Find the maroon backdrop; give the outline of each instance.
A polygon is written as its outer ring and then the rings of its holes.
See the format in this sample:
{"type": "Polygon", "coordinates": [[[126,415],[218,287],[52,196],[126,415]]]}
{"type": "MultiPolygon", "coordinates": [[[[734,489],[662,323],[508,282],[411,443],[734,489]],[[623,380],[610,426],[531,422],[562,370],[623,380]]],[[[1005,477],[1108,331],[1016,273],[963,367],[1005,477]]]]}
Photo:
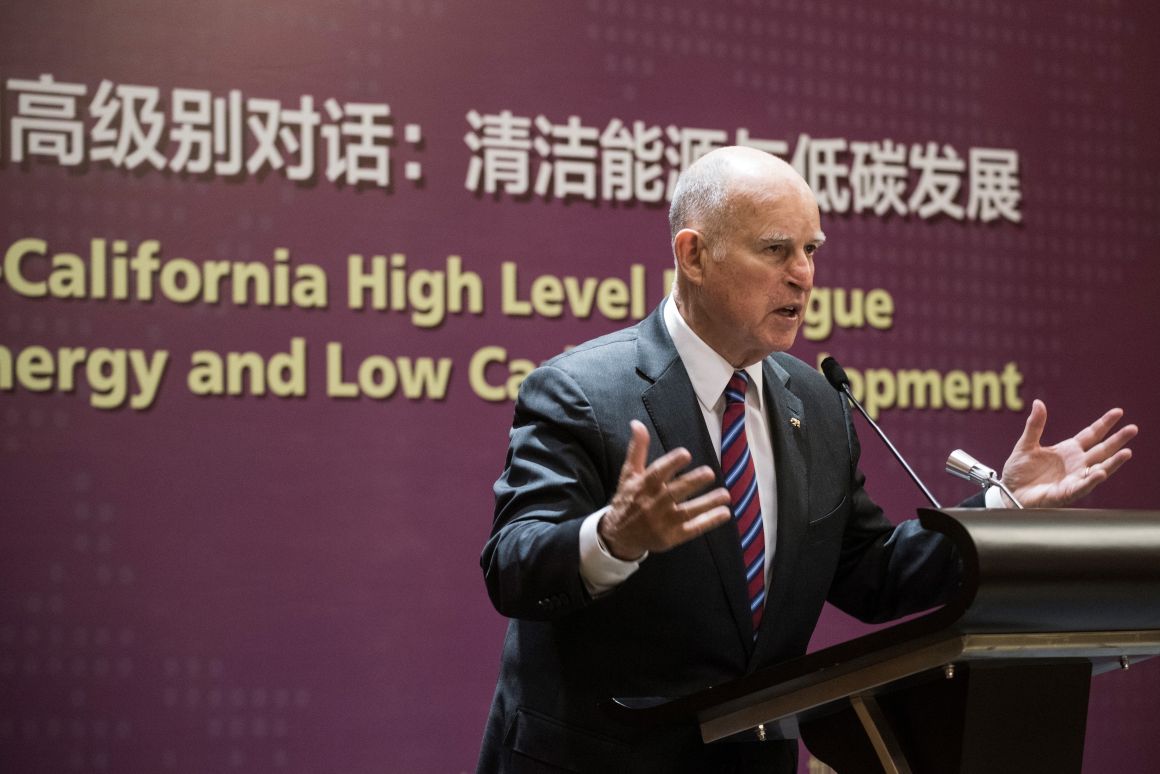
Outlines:
{"type": "MultiPolygon", "coordinates": [[[[843,301],[838,325],[825,337],[821,307],[794,352],[808,362],[829,351],[874,382],[882,420],[940,497],[952,502],[970,491],[940,472],[947,451],[960,446],[998,466],[1018,433],[1033,396],[1047,400],[1049,441],[1066,437],[1113,403],[1143,427],[1134,462],[1087,503],[1102,507],[1153,508],[1148,479],[1158,463],[1154,411],[1158,215],[1157,12],[1144,0],[1090,3],[760,2],[605,0],[565,3],[366,0],[156,3],[19,1],[0,8],[0,168],[4,261],[0,268],[0,528],[0,770],[25,772],[118,771],[456,772],[473,768],[505,623],[488,605],[478,567],[511,414],[507,380],[566,346],[619,327],[661,300],[669,256],[664,191],[688,160],[720,143],[751,142],[795,161],[822,195],[828,244],[817,268],[825,293],[878,290],[870,325],[843,301]],[[908,369],[934,370],[944,404],[901,407],[888,391],[908,369]],[[382,308],[351,308],[352,255],[380,258],[382,308]],[[959,403],[960,381],[1007,372],[996,405],[959,403]],[[231,385],[225,371],[248,360],[262,368],[231,385]]],[[[1085,771],[1142,771],[1160,752],[1153,720],[1160,669],[1152,663],[1094,680],[1085,771]]],[[[872,438],[863,437],[871,489],[892,514],[905,518],[922,500],[872,438]]],[[[815,647],[865,631],[837,614],[827,614],[815,647]]]]}

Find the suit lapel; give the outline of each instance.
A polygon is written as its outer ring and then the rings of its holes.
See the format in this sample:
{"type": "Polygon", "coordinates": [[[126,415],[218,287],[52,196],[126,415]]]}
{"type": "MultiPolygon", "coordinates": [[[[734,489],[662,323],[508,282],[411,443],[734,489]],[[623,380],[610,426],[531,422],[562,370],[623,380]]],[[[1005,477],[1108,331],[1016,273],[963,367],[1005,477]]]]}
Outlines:
{"type": "MultiPolygon", "coordinates": [[[[641,323],[638,345],[638,370],[649,383],[640,396],[665,452],[682,446],[692,454],[691,468],[705,463],[714,469],[717,479],[715,486],[724,486],[720,465],[701,416],[697,397],[681,360],[664,325],[663,317],[660,307],[641,323]]],[[[708,532],[700,538],[706,542],[734,618],[740,643],[748,654],[752,648],[752,627],[744,578],[744,569],[736,527],[731,523],[708,532]]]]}
{"type": "MultiPolygon", "coordinates": [[[[798,554],[793,547],[801,545],[808,520],[809,487],[807,465],[807,424],[801,400],[790,389],[789,374],[770,357],[763,362],[764,401],[767,407],[775,462],[777,510],[777,537],[761,632],[789,625],[784,616],[791,604],[792,586],[798,554]]],[[[758,638],[755,660],[761,660],[762,646],[776,639],[767,633],[758,638]]]]}

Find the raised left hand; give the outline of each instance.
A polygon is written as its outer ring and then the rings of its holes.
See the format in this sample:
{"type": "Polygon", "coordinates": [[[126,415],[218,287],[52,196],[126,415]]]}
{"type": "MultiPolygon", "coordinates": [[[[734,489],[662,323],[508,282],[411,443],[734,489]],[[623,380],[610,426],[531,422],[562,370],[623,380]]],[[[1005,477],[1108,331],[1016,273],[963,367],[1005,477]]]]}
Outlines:
{"type": "Polygon", "coordinates": [[[1046,407],[1042,401],[1035,399],[1023,432],[1003,467],[1002,480],[1025,507],[1063,507],[1088,494],[1131,458],[1131,450],[1123,447],[1137,434],[1138,428],[1133,423],[1122,427],[1109,437],[1105,437],[1124,415],[1121,409],[1115,407],[1073,437],[1046,448],[1040,444],[1047,418],[1046,407]]]}

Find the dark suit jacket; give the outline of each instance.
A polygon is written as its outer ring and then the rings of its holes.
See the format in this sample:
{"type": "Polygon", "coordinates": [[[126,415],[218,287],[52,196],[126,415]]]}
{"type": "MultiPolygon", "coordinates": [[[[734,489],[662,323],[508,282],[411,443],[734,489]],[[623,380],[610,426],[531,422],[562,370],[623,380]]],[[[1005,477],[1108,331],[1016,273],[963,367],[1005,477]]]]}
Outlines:
{"type": "Polygon", "coordinates": [[[611,722],[596,705],[609,697],[672,697],[688,694],[804,653],[825,599],[863,620],[884,620],[941,603],[955,584],[958,563],[947,543],[910,521],[894,527],[865,493],[858,463],[859,448],[844,399],[814,369],[784,353],[764,360],[764,404],[768,407],[777,478],[777,541],[763,622],[754,641],[736,527],[729,523],[671,551],[650,555],[623,585],[593,600],[579,575],[578,534],[583,518],[606,505],[615,491],[634,417],[649,427],[651,459],[682,445],[693,454],[692,466],[719,466],[690,382],[658,309],[637,326],[588,342],[544,364],[525,380],[517,400],[506,466],[495,486],[496,520],[480,561],[495,609],[510,619],[496,692],[484,735],[479,771],[699,771],[730,770],[793,771],[794,743],[702,745],[696,727],[640,731],[611,722]],[[737,757],[757,756],[752,767],[737,757]]]}

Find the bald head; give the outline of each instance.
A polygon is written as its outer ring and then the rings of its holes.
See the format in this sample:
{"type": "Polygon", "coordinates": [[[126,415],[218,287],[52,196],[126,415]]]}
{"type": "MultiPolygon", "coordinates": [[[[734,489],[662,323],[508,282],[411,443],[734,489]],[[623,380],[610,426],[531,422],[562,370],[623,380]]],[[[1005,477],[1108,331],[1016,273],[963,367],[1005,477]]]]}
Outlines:
{"type": "Polygon", "coordinates": [[[669,213],[670,235],[673,239],[680,230],[688,228],[697,229],[714,242],[727,218],[737,193],[759,190],[774,192],[793,189],[812,195],[805,181],[792,166],[780,158],[754,148],[739,146],[717,148],[701,157],[682,173],[675,187],[669,213]]]}

